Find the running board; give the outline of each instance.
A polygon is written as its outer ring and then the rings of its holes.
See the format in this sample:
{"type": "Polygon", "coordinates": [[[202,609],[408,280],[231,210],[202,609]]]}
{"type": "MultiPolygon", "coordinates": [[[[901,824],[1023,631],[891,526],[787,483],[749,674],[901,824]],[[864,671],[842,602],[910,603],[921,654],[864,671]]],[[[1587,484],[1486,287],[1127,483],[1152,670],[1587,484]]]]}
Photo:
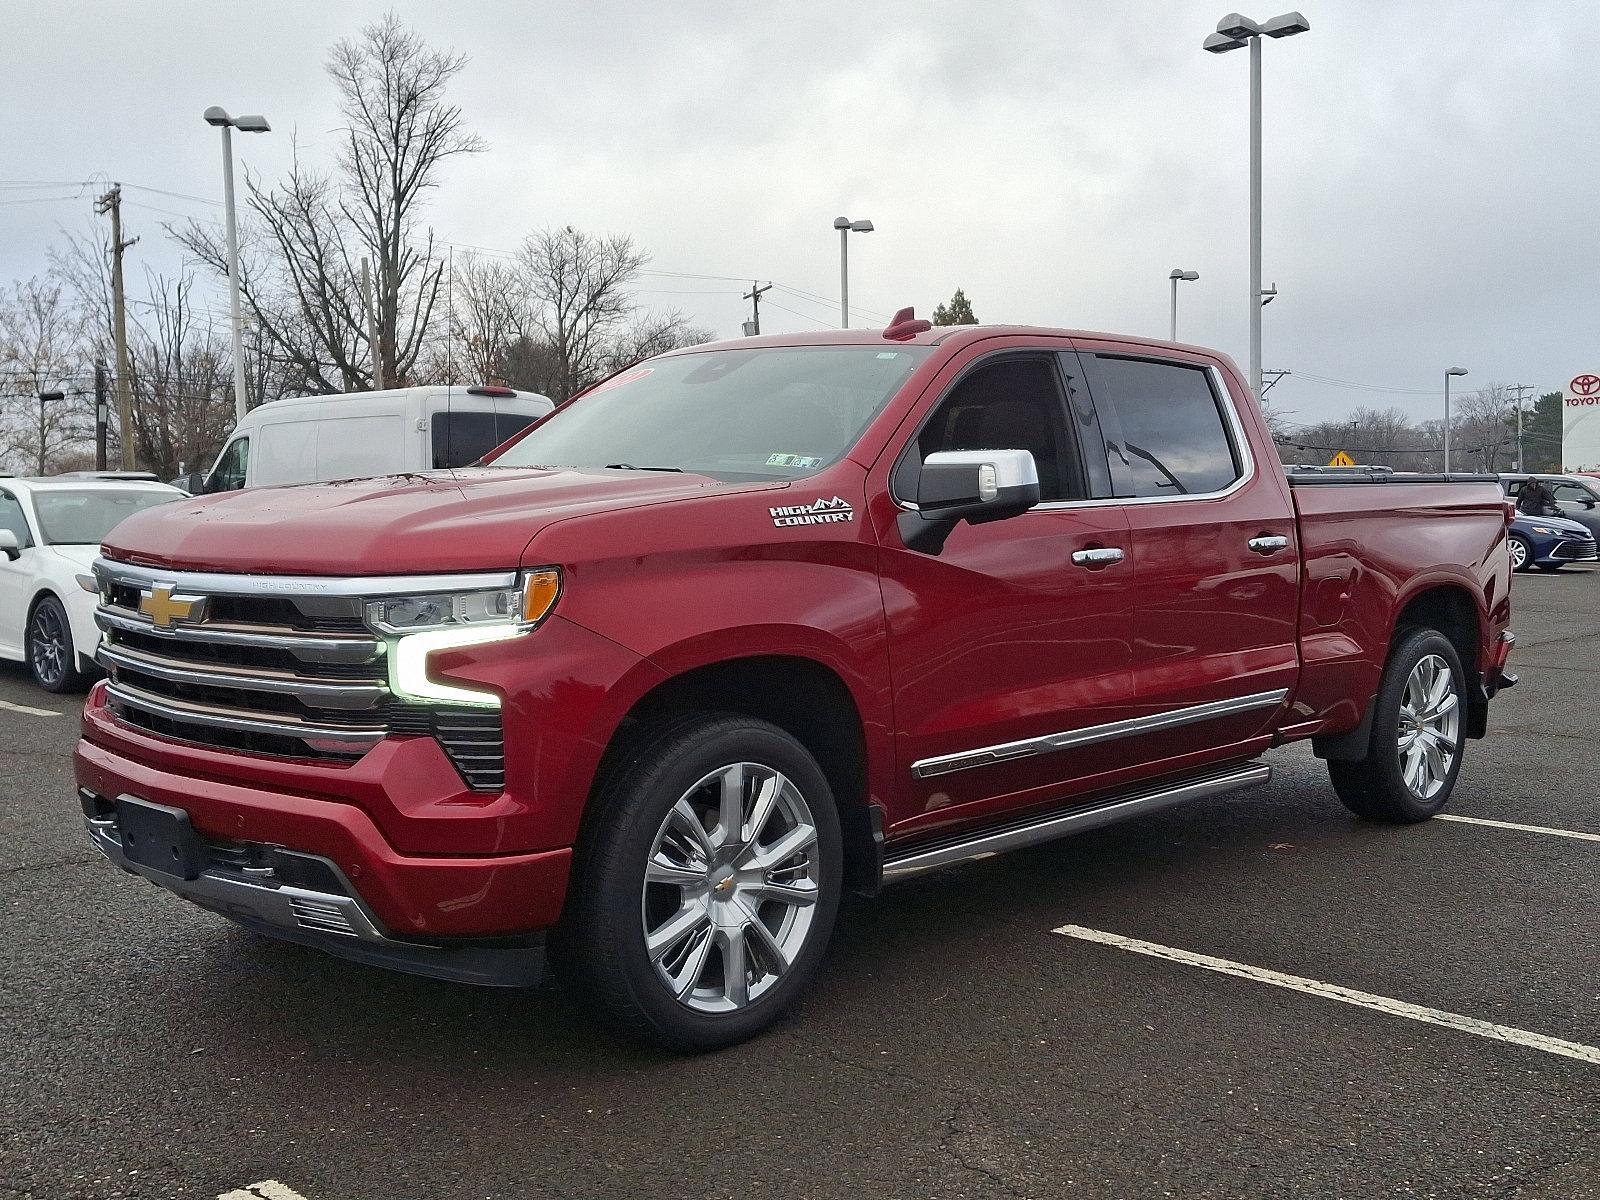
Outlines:
{"type": "Polygon", "coordinates": [[[1025,820],[957,836],[957,840],[942,840],[911,847],[898,854],[891,850],[882,865],[881,884],[886,886],[955,863],[986,857],[1091,830],[1195,800],[1217,796],[1265,783],[1271,778],[1271,766],[1257,763],[1200,778],[1152,791],[1148,790],[1076,808],[1031,816],[1025,820]]]}

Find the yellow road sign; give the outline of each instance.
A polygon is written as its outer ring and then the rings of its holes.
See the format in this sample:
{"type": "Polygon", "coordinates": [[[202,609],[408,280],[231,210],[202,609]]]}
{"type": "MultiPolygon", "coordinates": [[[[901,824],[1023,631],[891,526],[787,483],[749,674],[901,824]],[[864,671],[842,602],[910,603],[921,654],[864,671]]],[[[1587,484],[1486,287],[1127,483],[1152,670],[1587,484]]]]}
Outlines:
{"type": "Polygon", "coordinates": [[[1345,452],[1341,450],[1331,459],[1328,465],[1334,467],[1353,467],[1357,465],[1355,461],[1345,452]]]}

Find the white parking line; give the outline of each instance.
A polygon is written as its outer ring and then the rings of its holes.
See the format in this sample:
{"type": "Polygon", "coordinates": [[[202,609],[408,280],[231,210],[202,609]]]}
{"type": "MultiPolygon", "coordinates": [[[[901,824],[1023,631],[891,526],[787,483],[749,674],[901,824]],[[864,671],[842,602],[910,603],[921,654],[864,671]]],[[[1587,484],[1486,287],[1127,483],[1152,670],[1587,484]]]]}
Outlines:
{"type": "Polygon", "coordinates": [[[0,710],[12,711],[28,715],[43,717],[56,717],[62,715],[59,711],[15,704],[0,699],[0,710]]]}
{"type": "Polygon", "coordinates": [[[1600,834],[1516,823],[1497,820],[1448,814],[1438,814],[1435,819],[1530,833],[1534,833],[1590,841],[1600,842],[1600,834]]]}
{"type": "Polygon", "coordinates": [[[1325,998],[1377,1011],[1577,1060],[1600,1066],[1600,1047],[1586,1045],[1439,1010],[1289,974],[1076,925],[1066,925],[1053,930],[1056,934],[1325,998]]]}
{"type": "Polygon", "coordinates": [[[308,1200],[299,1193],[278,1181],[270,1179],[251,1184],[247,1188],[231,1190],[218,1195],[217,1200],[308,1200]]]}

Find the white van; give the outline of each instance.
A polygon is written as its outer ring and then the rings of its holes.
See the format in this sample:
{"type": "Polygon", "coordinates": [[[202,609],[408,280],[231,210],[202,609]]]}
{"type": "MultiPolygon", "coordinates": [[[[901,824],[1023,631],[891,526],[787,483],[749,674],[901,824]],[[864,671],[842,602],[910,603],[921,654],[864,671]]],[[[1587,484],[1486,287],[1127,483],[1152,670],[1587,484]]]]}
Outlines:
{"type": "Polygon", "coordinates": [[[554,402],[542,394],[492,386],[455,387],[428,386],[337,395],[317,395],[276,400],[249,411],[236,428],[203,481],[191,476],[193,490],[211,493],[250,487],[335,480],[466,466],[554,409],[554,402]]]}

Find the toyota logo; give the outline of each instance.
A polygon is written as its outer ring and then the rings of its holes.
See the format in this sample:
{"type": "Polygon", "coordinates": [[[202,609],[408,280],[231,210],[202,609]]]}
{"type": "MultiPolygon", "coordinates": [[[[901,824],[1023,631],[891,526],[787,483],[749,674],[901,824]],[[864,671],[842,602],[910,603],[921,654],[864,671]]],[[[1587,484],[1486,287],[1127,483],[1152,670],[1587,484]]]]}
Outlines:
{"type": "Polygon", "coordinates": [[[1590,374],[1583,374],[1572,378],[1568,389],[1577,396],[1591,396],[1600,391],[1600,375],[1590,374]]]}

